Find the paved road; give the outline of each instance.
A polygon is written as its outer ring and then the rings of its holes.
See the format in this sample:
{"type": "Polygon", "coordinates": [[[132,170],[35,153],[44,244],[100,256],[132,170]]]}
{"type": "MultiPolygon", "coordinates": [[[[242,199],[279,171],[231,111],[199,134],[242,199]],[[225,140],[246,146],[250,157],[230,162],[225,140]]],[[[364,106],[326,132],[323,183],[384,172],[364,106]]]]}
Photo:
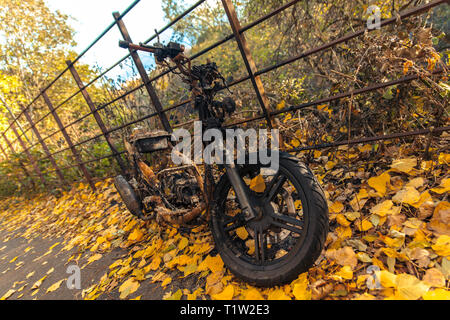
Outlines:
{"type": "MultiPolygon", "coordinates": [[[[8,300],[13,300],[17,299],[24,300],[36,299],[43,300],[82,300],[82,290],[88,288],[94,283],[98,283],[101,277],[109,270],[109,266],[116,260],[125,255],[127,250],[118,248],[103,255],[101,259],[90,264],[81,270],[81,289],[67,289],[66,280],[62,282],[60,288],[53,292],[46,293],[48,288],[55,283],[70,276],[67,272],[68,265],[67,260],[78,250],[75,248],[69,251],[61,251],[63,246],[59,245],[53,248],[51,253],[43,256],[56,242],[60,242],[64,239],[39,237],[30,241],[20,237],[0,231],[0,298],[11,289],[17,290],[26,284],[25,288],[19,292],[15,292],[8,300]],[[32,295],[35,290],[31,290],[34,283],[46,275],[53,267],[54,269],[41,284],[38,292],[32,295]],[[27,248],[31,248],[28,252],[24,252],[27,248]]],[[[140,288],[128,298],[140,296],[144,299],[161,299],[166,291],[174,292],[180,288],[191,287],[196,279],[189,278],[176,280],[163,291],[160,285],[145,281],[141,282],[140,288]]],[[[119,299],[118,286],[110,292],[102,294],[98,299],[119,299]]],[[[85,265],[87,259],[83,256],[79,261],[79,266],[85,265]]],[[[22,230],[15,232],[20,234],[22,230]]]]}

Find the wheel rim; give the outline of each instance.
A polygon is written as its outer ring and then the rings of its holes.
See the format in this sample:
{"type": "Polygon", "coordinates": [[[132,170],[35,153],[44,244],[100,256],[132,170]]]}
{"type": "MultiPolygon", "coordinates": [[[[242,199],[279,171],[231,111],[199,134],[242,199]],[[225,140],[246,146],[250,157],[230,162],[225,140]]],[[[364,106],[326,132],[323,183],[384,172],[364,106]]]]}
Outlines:
{"type": "MultiPolygon", "coordinates": [[[[248,188],[252,205],[258,215],[255,219],[245,222],[243,214],[240,210],[233,190],[228,182],[225,189],[226,198],[220,202],[222,216],[219,218],[220,230],[228,248],[237,257],[244,262],[260,266],[279,265],[298,252],[305,237],[308,220],[307,207],[305,197],[300,185],[288,171],[281,167],[279,171],[272,177],[265,177],[265,190],[261,192],[256,192],[248,188]]],[[[249,173],[250,177],[261,171],[257,170],[249,173]]]]}

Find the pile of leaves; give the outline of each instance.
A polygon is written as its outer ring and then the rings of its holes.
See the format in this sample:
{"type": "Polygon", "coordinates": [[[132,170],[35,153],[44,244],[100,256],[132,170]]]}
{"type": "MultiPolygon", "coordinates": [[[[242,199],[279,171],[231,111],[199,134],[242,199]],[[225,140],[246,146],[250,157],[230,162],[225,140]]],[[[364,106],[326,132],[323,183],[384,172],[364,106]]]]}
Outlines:
{"type": "MultiPolygon", "coordinates": [[[[177,227],[162,227],[153,221],[144,222],[132,216],[126,209],[110,180],[97,183],[97,192],[92,192],[86,184],[79,184],[58,198],[51,195],[41,195],[31,201],[16,197],[0,201],[0,230],[9,237],[64,239],[50,248],[47,255],[58,245],[58,250],[74,252],[66,262],[77,263],[82,269],[118,247],[127,253],[119,257],[105,270],[100,280],[88,288],[83,288],[81,296],[85,299],[97,299],[111,292],[118,292],[121,299],[140,299],[136,292],[143,283],[150,282],[159,286],[164,293],[164,299],[418,299],[450,299],[449,283],[450,269],[450,205],[448,198],[450,179],[448,172],[450,154],[435,149],[435,156],[425,161],[411,144],[399,145],[392,141],[370,145],[346,146],[325,151],[314,151],[310,165],[324,188],[329,203],[330,229],[324,250],[313,268],[302,274],[292,283],[271,288],[255,288],[234,277],[217,254],[208,226],[202,225],[188,233],[177,227]]],[[[15,288],[1,288],[2,299],[17,298],[15,288]]],[[[58,290],[65,278],[49,286],[48,292],[58,290]]],[[[29,290],[38,290],[48,275],[43,275],[39,283],[34,283],[29,290]]],[[[15,264],[21,259],[17,257],[8,263],[15,264]]]]}

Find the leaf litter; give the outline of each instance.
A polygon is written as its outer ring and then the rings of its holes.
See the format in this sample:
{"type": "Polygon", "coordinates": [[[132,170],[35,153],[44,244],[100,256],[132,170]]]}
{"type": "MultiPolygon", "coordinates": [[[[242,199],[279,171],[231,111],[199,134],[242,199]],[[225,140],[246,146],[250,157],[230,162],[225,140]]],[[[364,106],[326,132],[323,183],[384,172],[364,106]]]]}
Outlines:
{"type": "MultiPolygon", "coordinates": [[[[63,242],[55,242],[41,258],[47,256],[57,248],[62,252],[78,249],[67,261],[79,261],[83,255],[87,255],[83,269],[117,247],[126,250],[127,254],[115,260],[105,271],[99,282],[82,291],[82,299],[97,299],[103,294],[118,290],[120,299],[141,299],[140,286],[146,282],[156,284],[164,292],[163,299],[173,300],[215,299],[219,300],[242,299],[298,300],[322,299],[450,299],[449,285],[450,269],[450,204],[448,200],[449,183],[447,153],[425,163],[405,147],[389,146],[391,157],[377,163],[366,164],[366,153],[377,148],[371,145],[339,149],[324,155],[315,150],[317,161],[310,164],[323,186],[329,203],[330,227],[325,249],[314,266],[289,284],[268,288],[256,288],[236,278],[226,269],[220,256],[214,253],[214,244],[207,226],[200,226],[187,235],[172,227],[162,228],[155,222],[143,222],[132,216],[121,202],[111,180],[97,182],[97,192],[92,192],[86,184],[81,183],[58,197],[42,194],[31,201],[16,197],[0,200],[0,230],[13,232],[27,226],[19,236],[29,239],[40,237],[63,238],[63,242]],[[350,153],[356,166],[343,175],[346,159],[350,153]],[[185,279],[194,279],[184,288],[185,279]],[[375,266],[376,272],[368,271],[375,266]]],[[[26,284],[19,289],[5,289],[0,299],[9,299],[29,285],[33,295],[37,295],[42,284],[53,270],[51,269],[33,284],[26,284]]],[[[50,286],[45,293],[58,291],[66,279],[61,279],[50,286]]],[[[243,241],[248,238],[247,229],[237,229],[237,234],[243,241]]],[[[255,178],[251,183],[254,188],[263,189],[262,182],[255,178]]],[[[20,255],[7,262],[14,264],[20,255]]],[[[24,282],[33,275],[34,271],[28,274],[24,282]]]]}

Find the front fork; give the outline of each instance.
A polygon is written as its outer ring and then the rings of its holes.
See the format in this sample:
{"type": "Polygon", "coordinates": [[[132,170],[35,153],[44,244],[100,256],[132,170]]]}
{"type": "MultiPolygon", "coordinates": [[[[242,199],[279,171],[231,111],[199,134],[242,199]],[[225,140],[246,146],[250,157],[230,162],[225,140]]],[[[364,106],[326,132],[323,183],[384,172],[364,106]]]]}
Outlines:
{"type": "MultiPolygon", "coordinates": [[[[257,216],[251,202],[250,198],[248,194],[248,188],[241,176],[238,169],[234,163],[232,164],[224,164],[229,180],[235,191],[236,196],[240,205],[246,221],[249,221],[257,216]]],[[[199,112],[199,117],[203,124],[203,129],[221,129],[221,121],[213,117],[210,112],[208,108],[208,104],[202,96],[197,96],[195,100],[195,106],[199,112]]],[[[208,177],[206,177],[205,182],[208,181],[208,177]]]]}
{"type": "Polygon", "coordinates": [[[230,182],[234,189],[236,196],[241,207],[242,212],[245,216],[245,220],[248,221],[256,217],[257,216],[251,203],[248,193],[248,188],[241,176],[238,169],[235,164],[231,164],[225,165],[226,172],[230,182]]]}

